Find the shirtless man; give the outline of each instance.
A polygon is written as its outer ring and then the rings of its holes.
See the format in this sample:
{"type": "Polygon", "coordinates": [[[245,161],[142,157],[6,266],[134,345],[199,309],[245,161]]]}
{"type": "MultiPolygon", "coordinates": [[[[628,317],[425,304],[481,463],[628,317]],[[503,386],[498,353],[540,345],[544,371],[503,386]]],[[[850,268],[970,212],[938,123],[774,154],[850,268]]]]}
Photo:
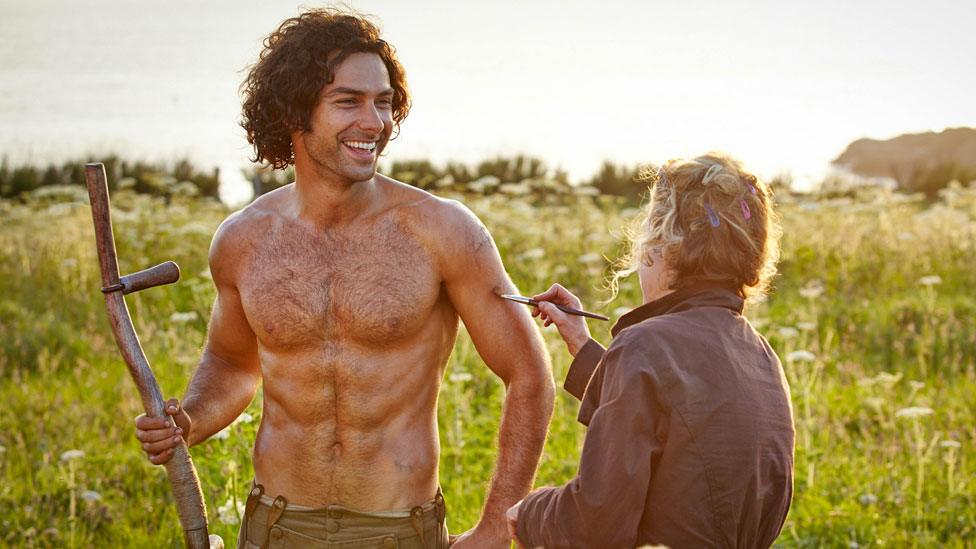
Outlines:
{"type": "Polygon", "coordinates": [[[509,547],[504,511],[523,497],[531,487],[553,405],[553,382],[542,342],[525,308],[498,298],[497,293],[516,293],[490,236],[478,219],[459,203],[439,198],[376,173],[377,159],[410,106],[402,67],[375,27],[359,16],[317,9],[288,20],[265,41],[266,48],[245,82],[244,126],[258,158],[280,168],[294,163],[296,182],[261,197],[223,222],[213,239],[209,260],[217,293],[203,355],[182,401],[168,401],[169,418],[137,418],[137,435],[152,464],[166,463],[175,444],[198,444],[229,424],[244,411],[263,382],[263,414],[253,453],[255,480],[242,524],[239,547],[273,546],[354,547],[446,547],[449,543],[438,485],[437,394],[461,319],[487,366],[504,381],[507,389],[499,433],[497,462],[479,525],[459,538],[454,547],[509,547]]]}

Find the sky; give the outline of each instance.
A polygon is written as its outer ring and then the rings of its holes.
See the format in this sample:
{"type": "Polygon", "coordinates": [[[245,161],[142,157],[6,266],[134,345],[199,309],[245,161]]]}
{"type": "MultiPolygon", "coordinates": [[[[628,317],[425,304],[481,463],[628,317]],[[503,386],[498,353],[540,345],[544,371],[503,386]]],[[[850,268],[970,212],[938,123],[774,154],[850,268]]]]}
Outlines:
{"type": "MultiPolygon", "coordinates": [[[[473,163],[497,155],[530,154],[582,181],[597,171],[603,159],[625,164],[654,163],[716,149],[730,152],[765,177],[788,173],[801,180],[821,178],[831,162],[853,140],[976,125],[975,2],[935,0],[924,4],[892,1],[824,2],[493,1],[489,2],[363,0],[346,5],[377,17],[386,39],[396,47],[413,93],[413,108],[398,139],[388,148],[388,160],[427,158],[439,163],[451,160],[473,163]]],[[[304,5],[284,1],[174,0],[166,3],[112,0],[73,2],[0,0],[0,154],[13,161],[41,162],[114,152],[157,160],[186,156],[203,165],[219,165],[229,182],[228,199],[242,199],[247,188],[232,181],[250,152],[238,125],[240,100],[237,89],[246,67],[256,59],[263,37],[304,5]]]]}

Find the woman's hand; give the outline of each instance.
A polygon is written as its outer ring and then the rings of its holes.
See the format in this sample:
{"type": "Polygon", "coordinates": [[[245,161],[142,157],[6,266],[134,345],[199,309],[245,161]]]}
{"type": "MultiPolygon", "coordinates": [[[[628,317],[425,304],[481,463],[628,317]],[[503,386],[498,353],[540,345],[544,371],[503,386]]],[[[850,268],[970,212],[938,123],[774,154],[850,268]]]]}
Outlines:
{"type": "Polygon", "coordinates": [[[533,299],[540,302],[538,307],[532,310],[532,315],[541,317],[546,327],[551,324],[555,324],[560,335],[566,344],[569,352],[574,357],[590,338],[590,333],[583,317],[566,314],[553,305],[553,303],[579,309],[583,309],[580,300],[560,284],[555,283],[546,292],[533,296],[533,299]]]}

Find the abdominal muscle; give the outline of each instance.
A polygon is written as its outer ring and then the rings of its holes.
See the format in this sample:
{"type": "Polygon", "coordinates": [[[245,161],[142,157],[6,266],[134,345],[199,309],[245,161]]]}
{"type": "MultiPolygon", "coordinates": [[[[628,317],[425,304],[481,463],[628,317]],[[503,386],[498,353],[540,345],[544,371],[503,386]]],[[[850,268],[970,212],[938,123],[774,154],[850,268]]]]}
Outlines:
{"type": "Polygon", "coordinates": [[[379,351],[347,342],[324,344],[317,349],[279,353],[261,352],[264,381],[264,410],[254,449],[255,477],[270,497],[284,496],[289,503],[313,507],[336,504],[364,511],[407,509],[433,499],[437,488],[439,447],[436,418],[437,395],[446,360],[453,342],[434,333],[422,334],[411,343],[379,351]]]}

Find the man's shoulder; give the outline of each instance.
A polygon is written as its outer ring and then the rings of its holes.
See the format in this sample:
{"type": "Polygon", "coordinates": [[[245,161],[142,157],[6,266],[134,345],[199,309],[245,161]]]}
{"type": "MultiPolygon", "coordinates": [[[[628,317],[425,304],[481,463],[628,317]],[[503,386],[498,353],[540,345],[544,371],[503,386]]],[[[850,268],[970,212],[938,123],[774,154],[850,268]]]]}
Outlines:
{"type": "Polygon", "coordinates": [[[376,180],[385,187],[385,192],[394,196],[398,211],[416,227],[421,230],[431,231],[441,239],[449,239],[472,230],[477,230],[481,225],[479,220],[467,207],[457,200],[439,197],[429,192],[395,180],[386,176],[378,175],[376,180]]]}
{"type": "Polygon", "coordinates": [[[240,258],[242,253],[254,244],[256,238],[269,233],[271,227],[280,216],[278,210],[283,194],[286,190],[282,188],[259,197],[241,209],[234,212],[224,219],[215,232],[210,249],[211,262],[219,261],[223,258],[240,258]]]}

